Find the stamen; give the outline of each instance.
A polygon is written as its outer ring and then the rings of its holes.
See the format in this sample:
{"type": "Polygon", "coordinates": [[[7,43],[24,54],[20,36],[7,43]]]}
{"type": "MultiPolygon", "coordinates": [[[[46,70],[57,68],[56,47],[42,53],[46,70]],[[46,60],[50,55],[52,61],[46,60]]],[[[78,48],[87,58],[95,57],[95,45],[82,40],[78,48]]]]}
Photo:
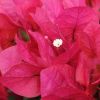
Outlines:
{"type": "Polygon", "coordinates": [[[44,36],[45,39],[48,39],[48,36],[44,36]]]}
{"type": "Polygon", "coordinates": [[[61,46],[63,43],[62,39],[55,39],[53,42],[53,46],[57,47],[57,48],[61,46]]]}

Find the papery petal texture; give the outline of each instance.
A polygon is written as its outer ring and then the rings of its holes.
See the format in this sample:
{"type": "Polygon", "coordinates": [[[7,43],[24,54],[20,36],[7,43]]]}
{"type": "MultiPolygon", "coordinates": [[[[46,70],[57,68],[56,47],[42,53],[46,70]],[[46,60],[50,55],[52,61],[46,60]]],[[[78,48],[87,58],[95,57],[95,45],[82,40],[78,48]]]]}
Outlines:
{"type": "Polygon", "coordinates": [[[2,74],[4,74],[13,66],[21,62],[21,58],[18,52],[17,53],[17,49],[16,46],[11,46],[13,47],[9,47],[9,48],[5,50],[0,53],[0,69],[2,74]]]}
{"type": "Polygon", "coordinates": [[[21,63],[12,67],[8,72],[3,75],[2,80],[4,82],[2,82],[4,85],[15,93],[26,97],[35,97],[40,95],[40,81],[39,74],[41,70],[41,69],[38,68],[31,65],[27,63],[23,63],[25,62],[21,63]]]}

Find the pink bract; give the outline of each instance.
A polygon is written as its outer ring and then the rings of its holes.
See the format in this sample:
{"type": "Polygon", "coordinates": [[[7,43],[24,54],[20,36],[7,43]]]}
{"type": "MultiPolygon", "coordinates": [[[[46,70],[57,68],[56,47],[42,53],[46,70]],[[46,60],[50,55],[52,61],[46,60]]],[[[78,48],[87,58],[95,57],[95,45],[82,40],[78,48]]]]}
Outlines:
{"type": "Polygon", "coordinates": [[[100,27],[98,15],[100,15],[96,13],[96,7],[98,8],[97,4],[98,0],[96,0],[96,4],[91,8],[90,3],[94,5],[94,1],[92,2],[88,1],[84,0],[11,0],[9,3],[9,0],[5,0],[0,2],[0,21],[2,22],[0,25],[0,49],[1,47],[0,54],[0,70],[2,75],[1,79],[2,79],[1,83],[7,88],[19,95],[30,98],[33,97],[41,96],[41,100],[96,100],[96,96],[100,88],[99,83],[100,85],[100,27]],[[11,43],[14,42],[14,44],[11,43]]]}

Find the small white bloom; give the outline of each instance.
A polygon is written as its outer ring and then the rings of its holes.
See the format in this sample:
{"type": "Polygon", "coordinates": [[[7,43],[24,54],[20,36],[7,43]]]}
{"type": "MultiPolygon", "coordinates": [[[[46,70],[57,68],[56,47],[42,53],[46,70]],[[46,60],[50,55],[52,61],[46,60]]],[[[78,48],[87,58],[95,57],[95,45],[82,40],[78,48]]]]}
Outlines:
{"type": "Polygon", "coordinates": [[[53,41],[53,45],[58,48],[59,47],[63,44],[63,43],[62,39],[56,39],[53,41]]]}

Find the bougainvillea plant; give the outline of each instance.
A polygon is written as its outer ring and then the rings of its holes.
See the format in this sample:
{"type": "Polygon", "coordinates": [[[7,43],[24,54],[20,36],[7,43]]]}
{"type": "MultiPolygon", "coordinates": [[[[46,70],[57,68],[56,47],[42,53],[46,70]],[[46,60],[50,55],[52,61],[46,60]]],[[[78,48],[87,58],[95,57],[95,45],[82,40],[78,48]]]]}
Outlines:
{"type": "Polygon", "coordinates": [[[0,0],[0,100],[100,100],[100,0],[0,0]]]}

